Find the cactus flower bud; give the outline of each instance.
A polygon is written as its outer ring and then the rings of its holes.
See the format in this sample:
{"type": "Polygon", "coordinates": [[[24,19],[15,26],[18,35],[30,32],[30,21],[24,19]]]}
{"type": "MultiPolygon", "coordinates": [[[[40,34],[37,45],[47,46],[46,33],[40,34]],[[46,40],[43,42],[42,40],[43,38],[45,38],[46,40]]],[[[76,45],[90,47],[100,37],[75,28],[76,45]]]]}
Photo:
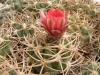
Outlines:
{"type": "MultiPolygon", "coordinates": [[[[65,17],[65,12],[63,10],[59,9],[51,9],[47,12],[45,12],[41,11],[40,14],[40,20],[42,24],[42,25],[44,28],[48,33],[51,37],[56,38],[60,38],[63,34],[65,31],[67,27],[67,19],[65,17]]],[[[67,15],[66,16],[67,18],[67,15]]]]}

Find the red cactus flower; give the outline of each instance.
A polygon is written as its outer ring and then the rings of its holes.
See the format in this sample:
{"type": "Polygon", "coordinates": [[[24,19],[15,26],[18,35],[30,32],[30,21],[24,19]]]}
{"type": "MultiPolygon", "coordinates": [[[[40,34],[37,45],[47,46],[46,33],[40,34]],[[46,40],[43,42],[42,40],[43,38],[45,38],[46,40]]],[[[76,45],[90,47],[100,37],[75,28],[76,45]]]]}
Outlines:
{"type": "MultiPolygon", "coordinates": [[[[54,38],[57,38],[62,36],[65,31],[67,27],[67,21],[65,17],[65,12],[63,10],[59,9],[51,9],[46,13],[42,11],[40,13],[40,20],[42,24],[42,25],[44,28],[49,34],[50,35],[54,38]]],[[[66,16],[67,16],[67,15],[66,14],[66,16]]]]}

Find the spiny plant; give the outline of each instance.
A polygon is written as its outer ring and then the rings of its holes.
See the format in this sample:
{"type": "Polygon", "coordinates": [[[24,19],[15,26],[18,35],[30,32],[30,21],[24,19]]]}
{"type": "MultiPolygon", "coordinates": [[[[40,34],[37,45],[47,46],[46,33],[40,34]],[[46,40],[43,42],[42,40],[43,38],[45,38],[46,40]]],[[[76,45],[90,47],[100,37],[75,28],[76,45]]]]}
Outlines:
{"type": "Polygon", "coordinates": [[[99,37],[100,39],[99,32],[99,25],[100,21],[99,20],[100,18],[98,8],[96,8],[100,6],[92,1],[84,0],[33,0],[6,0],[1,3],[0,4],[0,56],[0,74],[3,75],[99,75],[100,73],[100,62],[99,41],[100,43],[99,37]],[[59,14],[60,11],[62,15],[59,14]],[[49,27],[54,27],[52,28],[49,27]],[[53,30],[54,32],[51,31],[53,30]]]}

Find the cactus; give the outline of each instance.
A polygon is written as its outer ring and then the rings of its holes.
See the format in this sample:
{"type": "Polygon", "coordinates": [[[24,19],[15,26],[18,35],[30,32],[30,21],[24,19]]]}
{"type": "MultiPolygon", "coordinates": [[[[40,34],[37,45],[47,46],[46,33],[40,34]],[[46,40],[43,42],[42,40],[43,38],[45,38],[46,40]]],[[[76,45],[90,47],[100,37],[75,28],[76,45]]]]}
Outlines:
{"type": "Polygon", "coordinates": [[[10,9],[0,11],[1,16],[0,21],[0,71],[0,75],[99,75],[100,73],[100,45],[100,38],[99,34],[100,34],[99,27],[100,29],[99,23],[100,25],[100,17],[99,13],[98,8],[97,8],[99,4],[94,3],[92,0],[90,2],[86,0],[35,0],[6,0],[2,5],[6,4],[12,7],[8,8],[10,9]]]}

